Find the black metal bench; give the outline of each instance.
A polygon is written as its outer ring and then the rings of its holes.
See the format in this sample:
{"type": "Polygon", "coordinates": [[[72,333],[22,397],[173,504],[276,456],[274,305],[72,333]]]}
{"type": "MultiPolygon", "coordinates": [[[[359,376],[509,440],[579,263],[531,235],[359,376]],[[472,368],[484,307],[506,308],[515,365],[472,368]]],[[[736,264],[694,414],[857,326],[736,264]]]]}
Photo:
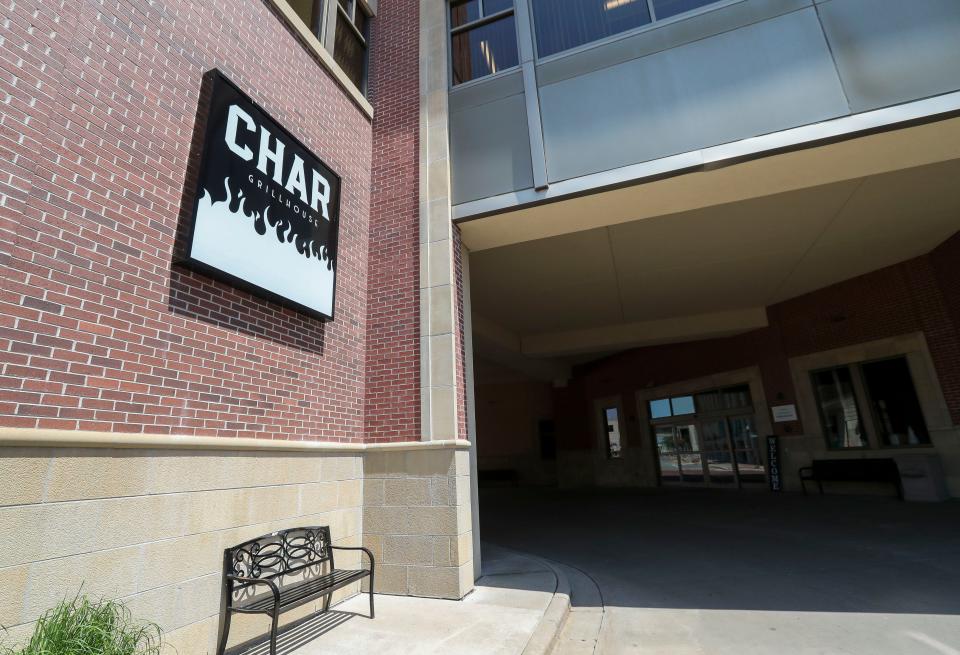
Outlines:
{"type": "Polygon", "coordinates": [[[903,500],[903,489],[899,469],[895,460],[888,458],[875,458],[861,459],[842,459],[814,460],[810,466],[800,468],[798,472],[804,494],[808,493],[804,482],[816,480],[821,496],[824,492],[822,482],[827,481],[852,482],[872,482],[889,483],[895,485],[899,499],[903,500]]]}
{"type": "Polygon", "coordinates": [[[325,596],[323,611],[328,611],[332,592],[369,576],[369,599],[370,619],[374,618],[374,558],[368,549],[360,547],[333,546],[328,526],[314,526],[279,531],[247,541],[224,551],[221,605],[217,655],[224,654],[233,613],[262,613],[272,616],[270,636],[270,654],[276,655],[278,619],[281,612],[325,596]],[[365,551],[370,561],[370,569],[340,570],[335,567],[333,550],[365,551]],[[300,578],[285,585],[283,577],[295,575],[300,578]]]}

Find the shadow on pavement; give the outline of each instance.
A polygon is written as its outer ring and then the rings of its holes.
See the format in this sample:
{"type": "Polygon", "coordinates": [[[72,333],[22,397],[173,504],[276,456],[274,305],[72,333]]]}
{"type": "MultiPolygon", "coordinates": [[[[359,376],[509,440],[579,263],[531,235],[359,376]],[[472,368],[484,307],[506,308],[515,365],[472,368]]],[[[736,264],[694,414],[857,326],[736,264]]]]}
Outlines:
{"type": "MultiPolygon", "coordinates": [[[[513,488],[481,489],[480,514],[483,540],[577,568],[599,585],[606,607],[958,615],[960,609],[960,503],[955,501],[933,504],[903,503],[893,498],[838,495],[828,496],[687,490],[570,490],[513,488]]],[[[574,605],[594,602],[574,593],[574,605]]]]}
{"type": "MultiPolygon", "coordinates": [[[[277,655],[289,655],[302,646],[360,615],[355,613],[332,610],[325,613],[315,614],[281,628],[278,635],[277,650],[277,655]]],[[[253,641],[238,645],[227,650],[227,655],[269,655],[269,635],[265,638],[261,637],[253,641]]],[[[268,631],[269,616],[264,615],[268,631]]]]}

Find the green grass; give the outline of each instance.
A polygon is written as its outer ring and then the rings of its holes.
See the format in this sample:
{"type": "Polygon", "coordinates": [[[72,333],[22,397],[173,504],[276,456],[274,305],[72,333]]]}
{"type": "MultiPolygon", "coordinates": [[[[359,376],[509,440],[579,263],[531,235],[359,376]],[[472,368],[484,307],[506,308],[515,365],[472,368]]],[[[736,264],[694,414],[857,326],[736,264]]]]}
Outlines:
{"type": "Polygon", "coordinates": [[[0,648],[1,655],[159,655],[161,647],[161,634],[158,625],[150,623],[141,624],[132,620],[129,610],[118,602],[106,600],[92,601],[85,596],[78,596],[72,600],[62,602],[41,617],[29,642],[19,650],[0,648]]]}

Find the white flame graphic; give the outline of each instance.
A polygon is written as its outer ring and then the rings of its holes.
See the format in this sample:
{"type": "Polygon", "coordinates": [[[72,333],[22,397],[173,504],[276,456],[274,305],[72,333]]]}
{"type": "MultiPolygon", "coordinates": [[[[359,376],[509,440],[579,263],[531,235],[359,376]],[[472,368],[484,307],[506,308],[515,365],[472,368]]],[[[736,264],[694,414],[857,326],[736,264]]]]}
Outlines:
{"type": "Polygon", "coordinates": [[[276,229],[267,225],[267,234],[259,235],[253,226],[258,216],[255,212],[249,216],[244,210],[246,198],[241,198],[236,212],[230,212],[229,207],[232,196],[228,183],[229,179],[224,179],[227,197],[224,201],[213,201],[211,194],[205,188],[198,205],[191,255],[194,259],[326,315],[331,316],[335,273],[326,257],[303,256],[292,242],[293,232],[286,234],[283,241],[278,240],[276,229]]]}

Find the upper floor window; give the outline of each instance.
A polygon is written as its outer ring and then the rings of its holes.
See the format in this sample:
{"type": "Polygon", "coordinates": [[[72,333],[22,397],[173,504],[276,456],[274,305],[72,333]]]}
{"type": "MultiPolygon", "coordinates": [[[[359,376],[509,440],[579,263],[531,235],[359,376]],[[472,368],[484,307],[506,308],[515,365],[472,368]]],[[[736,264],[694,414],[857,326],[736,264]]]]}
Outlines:
{"type": "Polygon", "coordinates": [[[369,20],[364,8],[355,0],[338,0],[334,45],[334,59],[359,89],[365,90],[367,58],[367,44],[369,20]]]}
{"type": "Polygon", "coordinates": [[[365,91],[368,50],[368,38],[370,17],[365,7],[357,0],[338,0],[334,5],[332,0],[287,0],[291,7],[332,55],[335,61],[359,90],[365,91]]]}
{"type": "Polygon", "coordinates": [[[532,0],[538,56],[544,57],[633,29],[658,20],[662,20],[719,1],[715,0],[532,0]]]}
{"type": "Polygon", "coordinates": [[[451,51],[452,78],[455,85],[515,67],[519,63],[513,0],[454,0],[450,5],[451,51]]]}

